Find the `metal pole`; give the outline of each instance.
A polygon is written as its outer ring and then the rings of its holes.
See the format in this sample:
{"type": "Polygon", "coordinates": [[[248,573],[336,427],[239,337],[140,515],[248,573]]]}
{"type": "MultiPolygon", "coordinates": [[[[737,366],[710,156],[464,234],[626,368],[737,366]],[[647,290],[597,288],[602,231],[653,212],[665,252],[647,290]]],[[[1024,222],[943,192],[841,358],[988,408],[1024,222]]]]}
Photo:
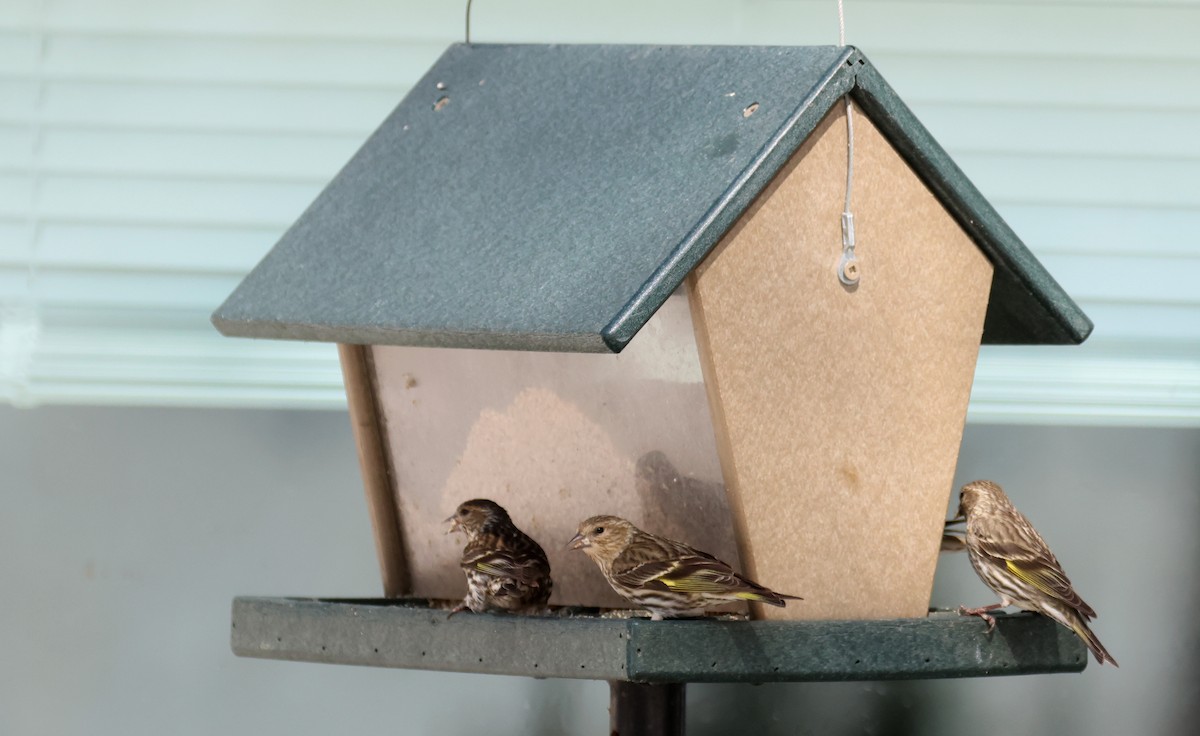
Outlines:
{"type": "Polygon", "coordinates": [[[645,684],[620,681],[610,681],[610,736],[683,736],[685,732],[685,719],[686,685],[682,683],[656,684],[645,684]]]}

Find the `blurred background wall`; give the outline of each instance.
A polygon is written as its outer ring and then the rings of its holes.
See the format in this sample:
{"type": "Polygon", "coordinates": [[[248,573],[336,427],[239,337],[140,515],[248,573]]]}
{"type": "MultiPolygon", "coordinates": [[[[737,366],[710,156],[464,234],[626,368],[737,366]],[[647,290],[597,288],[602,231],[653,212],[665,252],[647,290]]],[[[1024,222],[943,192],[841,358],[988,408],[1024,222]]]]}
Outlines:
{"type": "MultiPolygon", "coordinates": [[[[0,402],[0,575],[6,595],[0,609],[0,734],[328,732],[353,727],[404,733],[600,733],[607,726],[605,685],[238,660],[228,650],[228,604],[234,594],[375,596],[380,585],[332,346],[228,340],[215,335],[206,317],[450,42],[462,40],[462,3],[403,0],[5,0],[0,6],[0,402]]],[[[1118,0],[867,2],[847,1],[847,40],[860,47],[1098,325],[1083,348],[987,348],[981,356],[957,480],[990,477],[1002,481],[1051,543],[1085,597],[1101,612],[1096,631],[1123,664],[1120,670],[1091,667],[1083,674],[947,682],[692,687],[688,706],[693,733],[723,733],[755,723],[763,733],[947,733],[981,729],[1026,733],[1187,733],[1195,731],[1200,681],[1195,669],[1200,475],[1200,60],[1200,2],[1118,0]]],[[[474,41],[827,44],[838,39],[835,1],[476,0],[474,41]]],[[[962,557],[946,556],[939,569],[934,605],[991,602],[962,557]]]]}
{"type": "MultiPolygon", "coordinates": [[[[0,523],[0,575],[5,592],[0,611],[0,734],[330,734],[355,729],[402,734],[600,734],[607,730],[607,685],[600,683],[346,667],[235,658],[229,651],[229,604],[235,595],[377,596],[380,586],[348,422],[340,412],[79,407],[0,408],[0,468],[4,469],[0,523]]],[[[1083,595],[1101,612],[1095,630],[1121,663],[1120,669],[1090,665],[1085,673],[951,681],[689,687],[689,733],[961,734],[964,728],[1019,734],[1142,734],[1195,733],[1194,705],[1200,695],[1195,605],[1200,589],[1200,430],[994,426],[968,426],[957,480],[1001,478],[1048,540],[1083,595]]],[[[934,606],[979,605],[993,601],[962,555],[943,555],[933,597],[934,606]]]]}

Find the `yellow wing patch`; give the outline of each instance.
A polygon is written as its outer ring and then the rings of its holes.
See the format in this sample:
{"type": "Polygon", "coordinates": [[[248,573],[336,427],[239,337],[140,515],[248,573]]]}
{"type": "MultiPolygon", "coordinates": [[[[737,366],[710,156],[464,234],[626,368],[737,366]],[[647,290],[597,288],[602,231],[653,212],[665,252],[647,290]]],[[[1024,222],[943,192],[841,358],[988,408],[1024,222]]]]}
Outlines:
{"type": "Polygon", "coordinates": [[[753,601],[764,601],[768,599],[760,594],[752,592],[740,592],[734,595],[735,597],[742,600],[753,601]]]}
{"type": "Polygon", "coordinates": [[[697,572],[678,578],[669,578],[665,575],[659,575],[658,581],[672,590],[682,593],[725,593],[730,591],[730,584],[723,580],[714,579],[713,573],[707,572],[707,570],[697,570],[697,572]]]}
{"type": "Polygon", "coordinates": [[[670,578],[662,576],[656,579],[669,588],[681,592],[704,593],[718,593],[727,591],[729,586],[701,575],[690,575],[680,578],[670,578]]]}
{"type": "Polygon", "coordinates": [[[1046,573],[1051,571],[1041,570],[1030,570],[1022,568],[1011,560],[1006,560],[1006,566],[1010,571],[1022,580],[1034,586],[1044,593],[1057,597],[1059,594],[1055,591],[1054,578],[1046,573]]]}

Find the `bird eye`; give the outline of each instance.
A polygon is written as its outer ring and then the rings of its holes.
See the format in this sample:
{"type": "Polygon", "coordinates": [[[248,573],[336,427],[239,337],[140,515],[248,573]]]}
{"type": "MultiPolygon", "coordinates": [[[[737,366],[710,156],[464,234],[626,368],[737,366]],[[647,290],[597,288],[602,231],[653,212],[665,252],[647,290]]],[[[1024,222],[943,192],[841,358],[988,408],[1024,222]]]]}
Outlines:
{"type": "Polygon", "coordinates": [[[594,535],[599,535],[603,534],[605,528],[601,526],[597,526],[593,531],[594,535]]]}
{"type": "Polygon", "coordinates": [[[467,516],[469,512],[468,510],[464,508],[465,509],[460,509],[459,514],[459,516],[463,516],[463,517],[467,516]]]}

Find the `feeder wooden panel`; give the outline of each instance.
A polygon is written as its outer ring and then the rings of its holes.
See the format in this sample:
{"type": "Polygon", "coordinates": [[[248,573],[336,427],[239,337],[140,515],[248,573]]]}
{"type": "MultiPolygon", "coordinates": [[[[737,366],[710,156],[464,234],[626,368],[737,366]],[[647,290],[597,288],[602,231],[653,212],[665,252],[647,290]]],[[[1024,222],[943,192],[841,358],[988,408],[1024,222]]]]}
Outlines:
{"type": "Polygon", "coordinates": [[[751,208],[691,275],[690,286],[702,358],[739,539],[754,541],[742,548],[746,572],[778,589],[803,595],[805,602],[782,609],[761,607],[767,618],[816,619],[914,617],[924,615],[929,603],[943,512],[948,503],[992,278],[992,266],[864,115],[856,115],[853,209],[858,226],[859,284],[847,288],[837,278],[847,145],[844,105],[836,105],[751,208]]]}

